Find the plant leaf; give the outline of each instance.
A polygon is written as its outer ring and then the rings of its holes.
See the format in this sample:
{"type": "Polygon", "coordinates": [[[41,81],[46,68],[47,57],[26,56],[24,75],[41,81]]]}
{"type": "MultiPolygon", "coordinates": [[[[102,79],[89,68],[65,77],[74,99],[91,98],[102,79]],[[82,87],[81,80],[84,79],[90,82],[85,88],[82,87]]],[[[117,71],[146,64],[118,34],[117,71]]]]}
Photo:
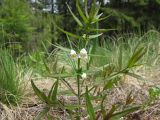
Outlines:
{"type": "Polygon", "coordinates": [[[88,21],[88,20],[84,14],[83,13],[81,8],[79,4],[79,0],[76,0],[76,6],[81,17],[86,24],[88,21]]]}
{"type": "Polygon", "coordinates": [[[95,14],[96,14],[97,11],[96,6],[96,0],[93,0],[91,7],[90,13],[89,14],[89,18],[92,23],[92,21],[93,19],[95,14]]]}
{"type": "Polygon", "coordinates": [[[65,78],[77,76],[75,75],[77,74],[73,74],[63,73],[64,74],[60,73],[58,74],[51,75],[48,77],[57,78],[55,79],[60,78],[65,78]]]}
{"type": "Polygon", "coordinates": [[[110,80],[109,79],[103,89],[103,91],[108,89],[112,88],[114,84],[118,84],[117,83],[120,79],[121,78],[118,77],[114,78],[110,80]]]}
{"type": "Polygon", "coordinates": [[[121,70],[123,65],[123,61],[122,63],[123,59],[123,55],[122,50],[123,49],[122,46],[120,46],[119,51],[118,64],[119,70],[121,70]]]}
{"type": "Polygon", "coordinates": [[[112,105],[112,107],[106,115],[105,117],[104,115],[104,120],[110,120],[111,117],[113,113],[117,110],[118,106],[114,105],[112,105]]]}
{"type": "Polygon", "coordinates": [[[87,10],[88,6],[87,8],[88,5],[87,4],[88,0],[85,0],[85,14],[87,18],[89,18],[88,9],[87,10]]]}
{"type": "Polygon", "coordinates": [[[76,35],[72,33],[66,31],[57,26],[56,26],[60,31],[66,34],[75,38],[80,39],[82,37],[77,35],[76,35]]]}
{"type": "Polygon", "coordinates": [[[48,103],[49,103],[49,101],[46,95],[37,88],[33,81],[34,80],[31,80],[31,84],[33,89],[36,94],[43,102],[48,103]]]}
{"type": "Polygon", "coordinates": [[[94,35],[89,35],[89,39],[93,39],[98,37],[102,35],[102,33],[94,35]]]}
{"type": "Polygon", "coordinates": [[[57,95],[59,82],[59,79],[57,79],[57,81],[55,83],[53,91],[51,94],[51,98],[52,102],[56,102],[57,100],[57,95]]]}
{"type": "Polygon", "coordinates": [[[86,103],[87,111],[90,117],[90,120],[95,120],[96,119],[94,110],[93,105],[92,106],[90,95],[89,97],[88,87],[86,87],[86,94],[85,92],[86,103]]]}
{"type": "Polygon", "coordinates": [[[67,5],[67,6],[71,14],[80,27],[83,27],[83,25],[79,19],[75,16],[68,4],[67,5]]]}
{"type": "Polygon", "coordinates": [[[92,23],[99,22],[106,19],[110,17],[112,15],[108,15],[108,16],[102,18],[96,19],[93,20],[92,23]]]}
{"type": "Polygon", "coordinates": [[[142,47],[140,48],[135,52],[133,54],[128,63],[127,67],[130,68],[134,66],[144,55],[146,52],[146,48],[142,47]]]}
{"type": "Polygon", "coordinates": [[[139,109],[141,107],[139,106],[133,106],[128,108],[127,108],[124,110],[120,112],[118,112],[112,115],[113,116],[109,119],[112,120],[117,120],[122,117],[126,115],[139,109]]]}
{"type": "Polygon", "coordinates": [[[146,81],[146,79],[142,77],[141,76],[134,73],[128,72],[126,73],[124,74],[126,74],[133,77],[137,79],[146,81]]]}
{"type": "Polygon", "coordinates": [[[53,90],[55,86],[56,81],[52,86],[49,92],[48,97],[50,100],[51,102],[52,98],[51,97],[53,93],[53,90]]]}
{"type": "Polygon", "coordinates": [[[45,60],[46,59],[43,59],[43,63],[47,72],[50,74],[51,73],[50,69],[47,64],[45,60]]]}
{"type": "Polygon", "coordinates": [[[89,31],[98,32],[106,32],[114,30],[117,30],[115,29],[99,29],[89,28],[89,31]]]}
{"type": "Polygon", "coordinates": [[[39,116],[36,116],[35,120],[41,120],[47,113],[50,109],[49,107],[45,107],[47,108],[43,108],[45,109],[41,111],[38,115],[39,116]]]}

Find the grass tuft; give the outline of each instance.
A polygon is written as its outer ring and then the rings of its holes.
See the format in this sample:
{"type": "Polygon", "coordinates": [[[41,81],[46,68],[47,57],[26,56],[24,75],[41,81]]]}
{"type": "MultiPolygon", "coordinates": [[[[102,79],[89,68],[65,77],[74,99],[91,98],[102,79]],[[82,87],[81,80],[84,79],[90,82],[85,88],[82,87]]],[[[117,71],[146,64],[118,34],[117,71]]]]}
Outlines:
{"type": "Polygon", "coordinates": [[[0,50],[0,69],[1,67],[0,72],[0,101],[3,103],[7,104],[11,104],[15,105],[19,102],[20,102],[21,97],[20,97],[22,93],[21,90],[20,84],[20,80],[18,78],[18,67],[11,55],[7,50],[0,50]]]}

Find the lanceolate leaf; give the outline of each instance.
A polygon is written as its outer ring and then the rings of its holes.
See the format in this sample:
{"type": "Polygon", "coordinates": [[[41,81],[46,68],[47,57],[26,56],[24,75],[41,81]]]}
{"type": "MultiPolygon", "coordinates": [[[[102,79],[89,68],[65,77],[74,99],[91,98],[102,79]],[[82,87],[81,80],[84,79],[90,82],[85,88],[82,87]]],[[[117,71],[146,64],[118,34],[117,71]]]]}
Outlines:
{"type": "Polygon", "coordinates": [[[70,8],[68,4],[67,5],[67,6],[71,14],[80,27],[83,27],[83,25],[80,20],[76,17],[70,8]]]}
{"type": "Polygon", "coordinates": [[[100,13],[100,14],[95,16],[95,19],[99,19],[103,14],[104,13],[100,13]]]}
{"type": "Polygon", "coordinates": [[[142,47],[140,48],[133,54],[128,63],[128,67],[127,65],[128,68],[134,67],[135,64],[143,57],[146,52],[146,48],[142,47]]]}
{"type": "Polygon", "coordinates": [[[43,58],[43,63],[47,71],[47,72],[51,73],[50,69],[47,64],[45,60],[43,58]]]}
{"type": "Polygon", "coordinates": [[[88,0],[85,0],[85,14],[88,19],[89,17],[87,4],[88,0]]]}
{"type": "Polygon", "coordinates": [[[102,18],[96,19],[93,21],[93,23],[98,22],[99,22],[106,19],[110,17],[110,15],[107,16],[102,18]]]}
{"type": "Polygon", "coordinates": [[[51,102],[52,98],[51,96],[52,96],[55,85],[56,81],[52,86],[49,92],[48,97],[51,102]]]}
{"type": "Polygon", "coordinates": [[[105,90],[109,89],[113,87],[113,85],[117,84],[117,82],[121,79],[118,77],[115,78],[107,81],[107,82],[103,89],[104,90],[105,90]]]}
{"type": "Polygon", "coordinates": [[[98,32],[106,32],[115,30],[117,29],[95,29],[89,28],[89,31],[98,32]]]}
{"type": "Polygon", "coordinates": [[[93,39],[98,37],[102,35],[102,33],[94,35],[89,35],[89,39],[93,39]]]}
{"type": "Polygon", "coordinates": [[[38,89],[34,83],[32,79],[31,82],[31,84],[34,91],[39,98],[44,102],[48,103],[49,102],[45,94],[38,89]]]}
{"type": "Polygon", "coordinates": [[[93,105],[92,106],[90,95],[89,97],[88,87],[86,87],[86,91],[85,95],[86,99],[86,104],[88,115],[89,113],[90,120],[95,120],[96,119],[94,110],[93,105]]]}
{"type": "Polygon", "coordinates": [[[52,102],[56,102],[57,100],[57,96],[58,88],[59,80],[57,78],[57,82],[56,80],[55,85],[53,91],[51,95],[52,102]]]}
{"type": "Polygon", "coordinates": [[[92,21],[96,12],[96,0],[93,0],[93,1],[89,15],[90,20],[92,21]]]}
{"type": "Polygon", "coordinates": [[[120,112],[118,112],[112,115],[112,117],[108,120],[117,120],[122,117],[127,115],[128,114],[137,110],[141,107],[139,106],[133,106],[135,107],[131,107],[124,110],[120,112]]]}
{"type": "Polygon", "coordinates": [[[105,115],[104,120],[110,120],[111,117],[113,113],[117,110],[118,106],[114,105],[112,105],[112,107],[108,113],[107,115],[106,113],[106,117],[105,115]]]}
{"type": "Polygon", "coordinates": [[[146,81],[146,79],[141,76],[134,73],[128,72],[126,73],[124,74],[126,74],[133,77],[137,79],[146,81]]]}
{"type": "Polygon", "coordinates": [[[42,119],[47,113],[50,109],[49,107],[45,107],[47,108],[43,108],[45,109],[41,111],[38,115],[39,116],[36,116],[35,120],[42,120],[42,119]]]}
{"type": "Polygon", "coordinates": [[[85,15],[84,15],[82,10],[79,4],[79,0],[76,0],[76,5],[79,13],[84,22],[87,23],[88,21],[88,20],[85,15]]]}
{"type": "Polygon", "coordinates": [[[122,68],[123,64],[122,60],[123,62],[123,56],[122,49],[123,49],[121,45],[119,51],[118,63],[119,65],[118,64],[120,71],[122,68]]]}
{"type": "Polygon", "coordinates": [[[76,35],[72,33],[66,31],[57,26],[56,26],[60,31],[66,34],[75,38],[80,39],[82,37],[77,35],[76,35]]]}
{"type": "Polygon", "coordinates": [[[50,75],[49,77],[56,78],[56,79],[60,78],[64,78],[73,77],[77,75],[75,74],[71,74],[65,73],[67,74],[63,73],[59,73],[59,74],[50,75]]]}

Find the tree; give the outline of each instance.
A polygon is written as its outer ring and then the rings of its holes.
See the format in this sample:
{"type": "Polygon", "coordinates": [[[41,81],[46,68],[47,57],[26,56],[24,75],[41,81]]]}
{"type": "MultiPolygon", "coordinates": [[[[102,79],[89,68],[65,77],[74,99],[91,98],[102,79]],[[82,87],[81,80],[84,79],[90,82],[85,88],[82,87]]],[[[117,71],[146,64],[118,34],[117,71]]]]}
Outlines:
{"type": "MultiPolygon", "coordinates": [[[[158,0],[110,0],[102,9],[102,11],[106,14],[110,14],[111,16],[108,23],[108,20],[107,23],[111,25],[109,27],[117,28],[119,30],[117,31],[125,32],[138,30],[143,31],[145,31],[151,28],[155,28],[158,29],[160,25],[160,24],[158,21],[160,20],[160,16],[158,12],[160,11],[160,1],[158,0]]],[[[104,24],[106,23],[101,23],[104,24]]]]}
{"type": "Polygon", "coordinates": [[[1,47],[9,47],[15,49],[21,50],[25,50],[27,46],[27,42],[30,40],[32,29],[33,31],[31,22],[32,18],[32,13],[28,3],[24,0],[3,0],[2,2],[1,0],[0,15],[0,36],[1,42],[0,40],[1,47]]]}

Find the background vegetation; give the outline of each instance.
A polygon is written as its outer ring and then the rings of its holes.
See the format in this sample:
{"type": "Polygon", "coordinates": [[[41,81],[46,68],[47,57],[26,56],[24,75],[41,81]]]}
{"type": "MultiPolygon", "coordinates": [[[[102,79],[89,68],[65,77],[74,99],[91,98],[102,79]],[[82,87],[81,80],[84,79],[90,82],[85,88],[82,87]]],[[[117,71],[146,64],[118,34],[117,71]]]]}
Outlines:
{"type": "MultiPolygon", "coordinates": [[[[66,44],[66,35],[58,30],[55,25],[56,24],[64,30],[69,31],[73,33],[79,29],[68,10],[66,3],[70,6],[71,10],[76,14],[78,13],[75,4],[75,0],[57,0],[59,1],[51,0],[38,0],[40,1],[34,0],[17,0],[13,1],[9,0],[2,0],[0,5],[1,5],[0,11],[1,11],[0,17],[0,21],[1,29],[0,28],[1,46],[4,47],[10,47],[14,49],[17,49],[23,53],[28,51],[44,49],[44,45],[50,53],[54,48],[50,43],[54,44],[55,43],[59,43],[66,44]]],[[[98,26],[101,28],[114,29],[114,30],[104,33],[100,40],[101,41],[105,41],[106,37],[110,36],[114,36],[118,34],[132,33],[143,34],[151,29],[159,30],[159,23],[160,17],[158,13],[160,6],[160,0],[110,0],[110,2],[103,0],[97,0],[97,3],[101,4],[100,12],[103,12],[103,16],[110,16],[105,21],[99,22],[98,26]]],[[[88,8],[90,8],[91,4],[94,0],[88,0],[88,8]]],[[[81,0],[81,5],[84,9],[83,3],[81,0]]]]}

